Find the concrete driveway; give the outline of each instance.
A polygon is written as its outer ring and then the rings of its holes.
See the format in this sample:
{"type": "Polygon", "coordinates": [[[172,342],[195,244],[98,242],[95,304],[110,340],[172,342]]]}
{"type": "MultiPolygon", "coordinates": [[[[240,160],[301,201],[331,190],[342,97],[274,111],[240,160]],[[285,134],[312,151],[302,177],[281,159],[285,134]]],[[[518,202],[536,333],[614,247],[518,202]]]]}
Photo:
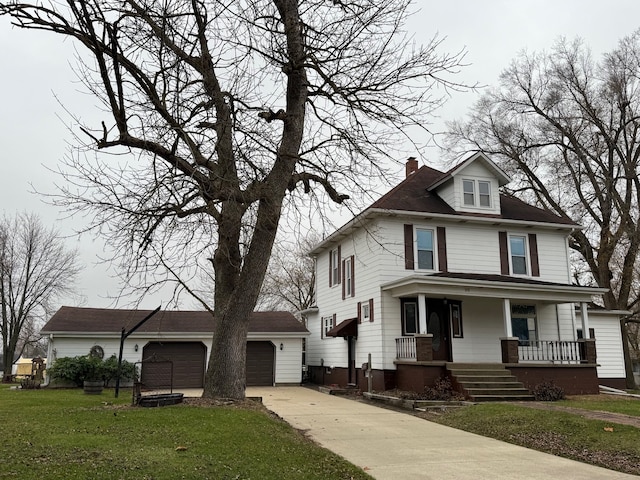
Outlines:
{"type": "Polygon", "coordinates": [[[435,479],[478,480],[482,479],[501,480],[539,480],[546,479],[581,480],[636,479],[640,477],[616,472],[520,447],[437,424],[406,414],[347,399],[321,393],[302,387],[248,387],[246,395],[262,397],[263,404],[294,427],[301,430],[318,443],[364,469],[376,479],[385,480],[435,479]]]}

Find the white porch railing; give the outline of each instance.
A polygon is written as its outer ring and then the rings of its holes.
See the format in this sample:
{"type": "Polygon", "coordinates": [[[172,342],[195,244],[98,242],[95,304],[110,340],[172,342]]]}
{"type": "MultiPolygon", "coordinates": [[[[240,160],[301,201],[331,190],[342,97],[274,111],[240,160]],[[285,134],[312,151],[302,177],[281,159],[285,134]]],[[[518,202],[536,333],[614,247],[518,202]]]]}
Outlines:
{"type": "Polygon", "coordinates": [[[416,346],[415,337],[401,337],[396,339],[396,359],[407,359],[416,360],[416,346]]]}
{"type": "Polygon", "coordinates": [[[568,363],[572,364],[581,362],[581,354],[579,342],[573,341],[522,341],[518,347],[519,360],[524,362],[531,361],[542,361],[558,363],[568,363]]]}

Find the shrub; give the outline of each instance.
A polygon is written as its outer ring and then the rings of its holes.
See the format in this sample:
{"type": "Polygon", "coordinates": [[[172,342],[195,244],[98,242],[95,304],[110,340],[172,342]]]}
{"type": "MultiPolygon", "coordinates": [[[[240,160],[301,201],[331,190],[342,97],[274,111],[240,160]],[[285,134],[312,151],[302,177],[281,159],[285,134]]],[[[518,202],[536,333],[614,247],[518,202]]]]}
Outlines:
{"type": "MultiPolygon", "coordinates": [[[[95,356],[87,355],[88,356],[65,357],[57,359],[49,371],[51,378],[56,380],[60,380],[74,384],[79,387],[83,386],[84,381],[103,381],[105,386],[111,381],[117,378],[118,363],[117,358],[113,355],[105,361],[95,356]]],[[[121,370],[121,380],[132,380],[136,378],[136,369],[135,365],[123,360],[121,370]]]]}
{"type": "Polygon", "coordinates": [[[532,392],[536,401],[556,401],[561,400],[565,398],[564,390],[559,386],[555,385],[551,380],[547,382],[543,382],[535,386],[532,392]]]}
{"type": "MultiPolygon", "coordinates": [[[[118,375],[118,361],[115,355],[113,355],[103,363],[103,378],[105,387],[109,385],[109,383],[116,380],[118,375]]],[[[137,379],[137,369],[135,365],[123,359],[121,366],[120,379],[122,381],[129,381],[137,379]]]]}
{"type": "Polygon", "coordinates": [[[430,400],[439,400],[444,401],[459,400],[464,399],[460,393],[454,391],[452,386],[451,381],[448,377],[442,377],[436,380],[433,387],[425,387],[424,395],[423,398],[430,400]]]}

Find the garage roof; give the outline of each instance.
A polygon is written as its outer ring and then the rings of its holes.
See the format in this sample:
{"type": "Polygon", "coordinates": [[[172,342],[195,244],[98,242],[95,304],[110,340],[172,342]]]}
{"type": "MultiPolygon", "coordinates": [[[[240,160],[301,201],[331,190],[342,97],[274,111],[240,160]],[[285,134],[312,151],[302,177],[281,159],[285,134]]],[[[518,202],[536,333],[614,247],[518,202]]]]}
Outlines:
{"type": "MultiPolygon", "coordinates": [[[[153,311],[149,310],[84,308],[63,306],[50,319],[41,330],[42,334],[69,332],[103,333],[114,332],[120,333],[123,327],[128,330],[133,327],[146,316],[153,311]]],[[[200,332],[213,332],[214,321],[210,313],[206,311],[159,311],[135,332],[193,333],[200,332]]],[[[308,329],[289,312],[277,311],[271,312],[254,312],[251,316],[249,326],[249,333],[308,333],[308,329]]]]}

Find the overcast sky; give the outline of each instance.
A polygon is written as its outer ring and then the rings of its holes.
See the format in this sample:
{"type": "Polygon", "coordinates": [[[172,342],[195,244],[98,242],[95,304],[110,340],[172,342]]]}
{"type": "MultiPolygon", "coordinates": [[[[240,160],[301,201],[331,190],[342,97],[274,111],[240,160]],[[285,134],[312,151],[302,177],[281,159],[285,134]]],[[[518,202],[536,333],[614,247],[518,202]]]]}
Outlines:
{"type": "MultiPolygon", "coordinates": [[[[74,55],[73,44],[51,34],[21,31],[11,27],[7,18],[0,18],[0,109],[1,168],[0,173],[0,211],[12,215],[17,211],[38,212],[46,225],[56,225],[71,247],[79,249],[84,269],[77,287],[83,299],[66,298],[64,304],[98,307],[126,306],[128,298],[115,305],[112,298],[119,293],[120,283],[99,259],[106,249],[103,242],[88,235],[79,238],[74,233],[86,225],[84,218],[65,219],[63,213],[43,202],[43,198],[32,191],[55,192],[55,183],[62,181],[48,170],[55,170],[73,139],[67,128],[73,123],[61,105],[84,120],[94,120],[97,124],[104,116],[95,107],[93,99],[83,91],[73,73],[74,55]]],[[[500,73],[521,50],[537,51],[548,49],[559,36],[582,37],[592,49],[595,58],[615,47],[619,39],[640,27],[640,2],[631,0],[587,1],[565,0],[543,1],[494,1],[461,0],[455,1],[418,1],[415,6],[422,11],[411,20],[410,29],[426,42],[435,32],[447,37],[442,48],[452,52],[466,47],[468,64],[458,78],[462,82],[490,85],[495,83],[500,73]]],[[[447,105],[434,120],[433,131],[444,129],[443,122],[464,116],[466,110],[478,97],[478,93],[454,93],[447,105]]],[[[440,152],[434,147],[426,150],[420,162],[440,166],[440,152]]],[[[152,308],[167,301],[160,295],[142,299],[141,307],[152,308]]],[[[186,300],[185,306],[193,309],[193,304],[186,300]]]]}

